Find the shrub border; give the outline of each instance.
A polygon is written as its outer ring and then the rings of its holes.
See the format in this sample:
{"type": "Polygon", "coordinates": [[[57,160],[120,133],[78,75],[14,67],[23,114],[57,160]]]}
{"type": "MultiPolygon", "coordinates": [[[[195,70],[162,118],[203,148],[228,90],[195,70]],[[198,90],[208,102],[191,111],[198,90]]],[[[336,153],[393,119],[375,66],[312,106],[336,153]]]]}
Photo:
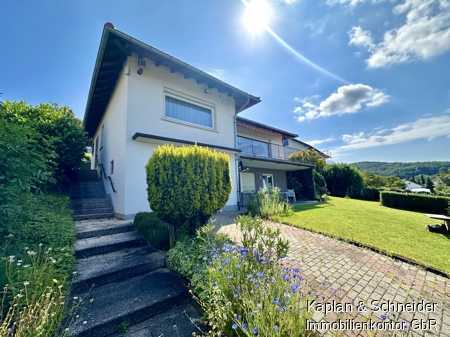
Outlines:
{"type": "Polygon", "coordinates": [[[317,230],[312,229],[303,227],[304,226],[296,225],[282,221],[273,221],[289,226],[298,228],[312,233],[321,235],[343,242],[378,253],[409,264],[423,268],[424,270],[432,272],[436,274],[444,277],[450,279],[450,273],[444,271],[426,264],[404,256],[396,253],[390,253],[385,250],[379,248],[374,246],[350,239],[343,238],[336,235],[317,230]]]}

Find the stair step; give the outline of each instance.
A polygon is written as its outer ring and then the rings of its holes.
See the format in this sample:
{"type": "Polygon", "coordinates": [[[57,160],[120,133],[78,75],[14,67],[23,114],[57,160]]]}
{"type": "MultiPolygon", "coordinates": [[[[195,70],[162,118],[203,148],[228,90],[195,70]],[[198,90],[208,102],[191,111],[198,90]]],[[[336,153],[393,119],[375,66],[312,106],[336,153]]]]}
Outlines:
{"type": "Polygon", "coordinates": [[[136,228],[131,221],[122,221],[114,219],[110,220],[102,221],[97,220],[94,222],[90,222],[89,220],[77,222],[75,226],[76,228],[76,235],[78,239],[82,239],[101,236],[122,233],[132,231],[136,228]]]}
{"type": "Polygon", "coordinates": [[[112,337],[136,337],[163,336],[170,337],[174,336],[179,337],[191,337],[193,332],[200,332],[193,323],[193,322],[200,325],[199,321],[201,317],[200,311],[194,306],[190,302],[174,306],[169,310],[163,313],[159,314],[133,326],[129,326],[126,332],[122,332],[109,336],[112,337]]]}
{"type": "Polygon", "coordinates": [[[73,199],[77,199],[94,198],[106,198],[107,195],[105,191],[91,191],[87,192],[84,192],[70,193],[70,197],[73,199]]]}
{"type": "Polygon", "coordinates": [[[110,213],[113,213],[113,210],[111,206],[107,206],[109,207],[105,207],[87,208],[82,208],[84,209],[77,208],[73,210],[73,213],[75,216],[80,215],[101,214],[110,213]]]}
{"type": "Polygon", "coordinates": [[[122,281],[129,278],[147,273],[153,270],[161,268],[165,266],[165,255],[162,251],[157,251],[149,247],[144,247],[140,248],[130,248],[106,254],[102,254],[79,260],[76,267],[76,273],[72,282],[72,292],[75,293],[85,292],[94,287],[97,287],[108,283],[122,281]]]}
{"type": "Polygon", "coordinates": [[[109,199],[107,198],[82,198],[84,199],[80,199],[72,200],[72,206],[76,206],[93,204],[102,203],[109,203],[109,199]]]}
{"type": "Polygon", "coordinates": [[[166,311],[175,305],[185,301],[187,292],[183,280],[177,275],[164,268],[155,271],[120,282],[111,283],[95,288],[91,291],[80,295],[84,300],[74,321],[70,325],[69,330],[72,337],[104,337],[120,331],[120,324],[136,324],[166,311]],[[88,299],[93,298],[92,304],[88,299]]]}
{"type": "Polygon", "coordinates": [[[93,214],[75,215],[73,217],[75,221],[77,221],[93,219],[101,219],[105,218],[105,219],[114,217],[114,213],[113,212],[110,212],[106,213],[97,213],[93,214]]]}
{"type": "Polygon", "coordinates": [[[110,201],[106,199],[104,202],[91,203],[79,204],[73,204],[71,205],[73,210],[75,211],[82,210],[88,210],[101,208],[105,208],[112,207],[112,205],[110,201]]]}
{"type": "Polygon", "coordinates": [[[100,254],[104,254],[123,249],[128,248],[135,248],[144,246],[148,243],[135,231],[129,232],[121,233],[88,238],[77,240],[75,244],[75,253],[78,258],[84,258],[100,254]]]}

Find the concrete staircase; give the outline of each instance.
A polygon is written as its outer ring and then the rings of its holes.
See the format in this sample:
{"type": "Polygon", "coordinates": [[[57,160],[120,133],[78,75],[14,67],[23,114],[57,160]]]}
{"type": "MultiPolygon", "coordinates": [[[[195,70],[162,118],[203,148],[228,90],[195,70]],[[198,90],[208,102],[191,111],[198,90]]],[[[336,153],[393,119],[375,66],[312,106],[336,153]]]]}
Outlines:
{"type": "Polygon", "coordinates": [[[104,218],[112,218],[114,214],[113,208],[109,196],[106,194],[102,180],[98,176],[96,170],[82,170],[79,175],[78,179],[72,184],[70,193],[74,217],[75,220],[99,219],[104,218]]]}
{"type": "Polygon", "coordinates": [[[198,309],[188,293],[184,281],[178,275],[165,268],[165,253],[151,248],[135,230],[130,222],[111,219],[95,219],[76,222],[77,240],[75,246],[75,254],[77,258],[76,272],[72,282],[72,298],[81,299],[81,305],[77,308],[69,325],[69,329],[71,337],[131,337],[164,336],[189,337],[197,329],[194,323],[199,320],[200,314],[198,309]]]}
{"type": "Polygon", "coordinates": [[[166,268],[166,260],[165,253],[151,248],[135,229],[131,221],[113,219],[113,209],[102,182],[93,170],[81,171],[78,181],[74,183],[71,189],[72,205],[74,212],[77,240],[75,244],[75,255],[77,259],[76,270],[72,282],[71,296],[75,311],[66,322],[71,337],[187,337],[197,330],[195,323],[200,317],[200,312],[189,295],[183,279],[166,268]]]}

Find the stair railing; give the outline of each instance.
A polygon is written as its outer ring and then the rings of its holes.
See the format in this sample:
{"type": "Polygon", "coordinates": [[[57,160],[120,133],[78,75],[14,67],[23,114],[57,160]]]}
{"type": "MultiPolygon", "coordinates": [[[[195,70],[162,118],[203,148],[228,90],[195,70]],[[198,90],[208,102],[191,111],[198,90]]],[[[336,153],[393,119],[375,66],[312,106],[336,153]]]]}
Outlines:
{"type": "Polygon", "coordinates": [[[101,163],[99,163],[100,170],[101,172],[101,176],[102,178],[106,178],[109,182],[112,190],[115,194],[117,191],[115,187],[112,179],[110,175],[107,175],[103,164],[101,163]]]}

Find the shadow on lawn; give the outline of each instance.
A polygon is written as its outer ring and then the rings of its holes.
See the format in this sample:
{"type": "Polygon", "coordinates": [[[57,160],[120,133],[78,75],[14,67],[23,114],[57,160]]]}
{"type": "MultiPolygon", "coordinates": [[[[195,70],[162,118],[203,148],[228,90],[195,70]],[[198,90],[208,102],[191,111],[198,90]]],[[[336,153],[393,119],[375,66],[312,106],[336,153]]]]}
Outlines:
{"type": "Polygon", "coordinates": [[[331,204],[328,200],[324,200],[326,201],[319,202],[312,204],[296,204],[292,205],[292,209],[295,211],[302,211],[320,208],[328,207],[332,207],[335,205],[331,204]]]}

